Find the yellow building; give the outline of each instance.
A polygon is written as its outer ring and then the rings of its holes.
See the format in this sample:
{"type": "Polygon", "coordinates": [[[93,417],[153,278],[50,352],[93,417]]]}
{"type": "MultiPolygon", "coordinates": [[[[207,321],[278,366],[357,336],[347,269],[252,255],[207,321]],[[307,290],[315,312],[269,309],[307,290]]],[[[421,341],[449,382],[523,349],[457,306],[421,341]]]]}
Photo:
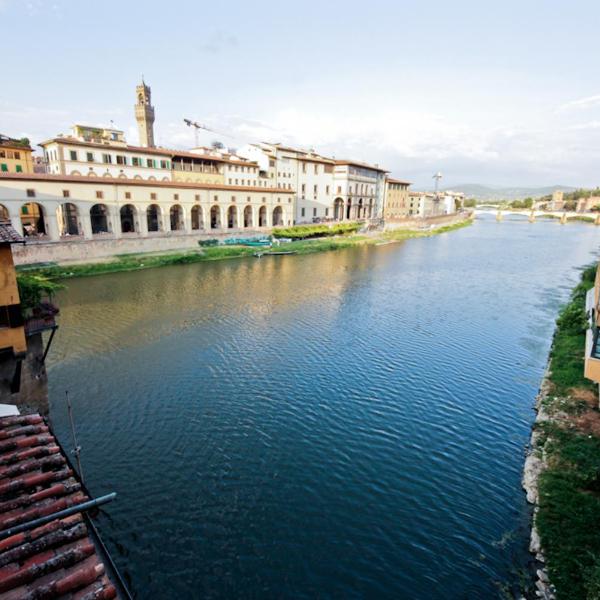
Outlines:
{"type": "Polygon", "coordinates": [[[21,173],[34,173],[33,167],[32,150],[27,139],[19,140],[13,139],[0,134],[0,172],[21,173]]]}
{"type": "Polygon", "coordinates": [[[385,198],[384,219],[389,219],[402,218],[408,216],[409,206],[409,189],[411,183],[391,178],[386,178],[385,198]]]}
{"type": "Polygon", "coordinates": [[[210,184],[216,184],[221,185],[225,184],[225,165],[228,161],[227,159],[214,156],[207,154],[201,154],[193,152],[177,152],[173,151],[171,155],[172,175],[172,180],[178,182],[210,184]]]}
{"type": "Polygon", "coordinates": [[[22,355],[27,351],[27,347],[23,317],[21,311],[21,307],[11,246],[14,243],[23,243],[22,239],[9,223],[0,222],[0,354],[7,351],[17,356],[22,355]]]}

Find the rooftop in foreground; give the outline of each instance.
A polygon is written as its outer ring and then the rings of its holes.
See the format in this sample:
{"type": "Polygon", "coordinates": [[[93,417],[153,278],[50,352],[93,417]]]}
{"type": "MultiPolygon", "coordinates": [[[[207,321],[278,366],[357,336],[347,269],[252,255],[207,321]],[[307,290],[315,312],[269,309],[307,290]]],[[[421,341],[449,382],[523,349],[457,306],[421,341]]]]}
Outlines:
{"type": "Polygon", "coordinates": [[[0,418],[0,599],[39,598],[69,598],[73,600],[124,598],[128,596],[87,515],[80,512],[67,516],[52,518],[57,512],[74,507],[89,499],[87,492],[42,417],[36,414],[25,416],[9,416],[0,418]],[[48,522],[35,525],[33,521],[48,516],[48,522]],[[14,532],[20,526],[26,530],[14,532]]]}

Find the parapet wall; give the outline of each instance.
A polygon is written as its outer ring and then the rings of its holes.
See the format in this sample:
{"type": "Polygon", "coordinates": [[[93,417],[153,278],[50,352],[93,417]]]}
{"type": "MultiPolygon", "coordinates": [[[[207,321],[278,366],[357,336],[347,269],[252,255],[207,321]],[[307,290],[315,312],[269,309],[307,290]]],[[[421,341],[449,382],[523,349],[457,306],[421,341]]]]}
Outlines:
{"type": "MultiPolygon", "coordinates": [[[[144,237],[125,236],[117,239],[111,237],[91,240],[76,239],[67,241],[53,242],[30,242],[23,246],[13,245],[14,263],[18,265],[52,262],[62,264],[70,264],[100,262],[107,260],[119,255],[155,252],[164,252],[194,249],[198,248],[198,241],[202,239],[225,237],[231,237],[232,233],[228,234],[216,234],[199,234],[177,235],[161,234],[144,237]]],[[[246,229],[243,233],[244,236],[252,235],[260,232],[246,229]]],[[[234,232],[239,236],[241,232],[234,232]]]]}
{"type": "Polygon", "coordinates": [[[409,218],[386,219],[384,229],[387,231],[393,231],[403,229],[417,229],[427,227],[437,227],[455,224],[466,220],[472,217],[473,212],[461,212],[453,214],[422,218],[409,218]]]}

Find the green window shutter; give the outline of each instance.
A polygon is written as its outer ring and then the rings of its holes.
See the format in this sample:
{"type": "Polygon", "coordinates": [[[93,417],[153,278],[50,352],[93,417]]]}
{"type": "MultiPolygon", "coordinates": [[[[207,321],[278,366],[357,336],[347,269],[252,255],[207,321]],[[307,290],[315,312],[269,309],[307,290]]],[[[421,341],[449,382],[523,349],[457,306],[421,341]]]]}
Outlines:
{"type": "Polygon", "coordinates": [[[16,165],[16,172],[18,173],[22,172],[22,166],[20,165],[16,165]]]}
{"type": "Polygon", "coordinates": [[[2,172],[6,172],[8,171],[8,167],[7,164],[3,163],[2,163],[0,168],[2,172]]]}

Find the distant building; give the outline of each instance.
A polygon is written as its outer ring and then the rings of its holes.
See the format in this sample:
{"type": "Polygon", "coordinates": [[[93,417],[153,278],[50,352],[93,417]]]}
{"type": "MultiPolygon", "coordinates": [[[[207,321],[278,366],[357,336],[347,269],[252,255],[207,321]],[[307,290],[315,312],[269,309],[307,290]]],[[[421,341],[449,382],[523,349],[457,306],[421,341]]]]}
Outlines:
{"type": "Polygon", "coordinates": [[[577,212],[586,212],[590,211],[596,207],[600,207],[600,196],[596,196],[590,195],[589,197],[583,198],[578,199],[576,207],[577,212]]]}
{"type": "Polygon", "coordinates": [[[14,139],[0,134],[0,172],[23,173],[33,173],[34,169],[32,155],[32,149],[28,142],[14,139]]]}
{"type": "Polygon", "coordinates": [[[564,207],[564,192],[559,190],[555,190],[552,195],[552,199],[547,208],[549,210],[562,210],[564,207]]]}
{"type": "Polygon", "coordinates": [[[403,218],[407,217],[410,209],[409,194],[409,188],[411,183],[387,177],[386,182],[385,200],[384,217],[386,220],[391,219],[403,218]]]}
{"type": "Polygon", "coordinates": [[[139,142],[142,147],[152,148],[155,146],[154,139],[154,133],[153,129],[155,117],[154,108],[151,103],[151,90],[142,79],[142,84],[136,87],[136,93],[137,101],[135,107],[135,114],[139,132],[139,142]]]}

